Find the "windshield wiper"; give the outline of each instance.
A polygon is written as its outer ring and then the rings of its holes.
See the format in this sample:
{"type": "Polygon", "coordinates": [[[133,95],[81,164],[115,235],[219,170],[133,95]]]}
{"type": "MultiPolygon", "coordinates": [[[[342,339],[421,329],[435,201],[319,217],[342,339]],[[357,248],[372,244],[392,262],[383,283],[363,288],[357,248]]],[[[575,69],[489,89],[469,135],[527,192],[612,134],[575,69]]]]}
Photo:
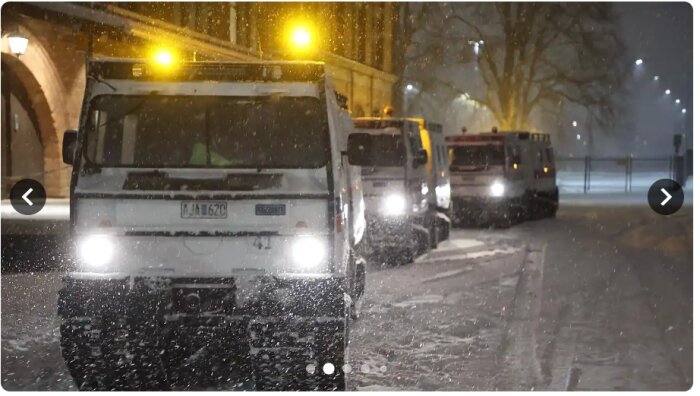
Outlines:
{"type": "Polygon", "coordinates": [[[106,85],[110,88],[115,92],[117,91],[117,88],[113,85],[100,77],[94,76],[88,76],[88,79],[91,79],[95,81],[106,85]]]}
{"type": "Polygon", "coordinates": [[[159,94],[159,91],[152,91],[146,96],[145,96],[133,106],[118,116],[116,117],[110,117],[110,119],[102,124],[96,126],[95,129],[100,129],[112,124],[113,123],[122,120],[126,116],[131,114],[140,109],[145,103],[149,99],[159,94]]]}
{"type": "MultiPolygon", "coordinates": [[[[109,119],[102,124],[90,129],[93,131],[90,133],[96,133],[99,129],[104,128],[110,125],[115,122],[122,120],[125,116],[130,114],[140,109],[147,100],[153,97],[159,93],[159,91],[153,91],[144,97],[137,103],[119,116],[114,118],[109,119]]],[[[87,159],[85,166],[85,170],[88,172],[99,172],[103,164],[95,163],[85,152],[85,156],[87,159]]],[[[97,81],[103,82],[108,85],[112,85],[103,80],[101,81],[96,77],[91,77],[97,81]]],[[[83,150],[87,151],[87,145],[83,146],[83,150]]],[[[117,89],[113,87],[115,90],[117,89]]]]}

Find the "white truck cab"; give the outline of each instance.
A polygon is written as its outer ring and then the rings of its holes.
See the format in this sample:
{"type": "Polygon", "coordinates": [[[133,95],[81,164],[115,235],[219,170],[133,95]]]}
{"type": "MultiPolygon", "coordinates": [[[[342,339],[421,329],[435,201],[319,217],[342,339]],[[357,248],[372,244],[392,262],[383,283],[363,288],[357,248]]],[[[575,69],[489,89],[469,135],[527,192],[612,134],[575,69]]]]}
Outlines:
{"type": "Polygon", "coordinates": [[[495,131],[446,137],[449,154],[453,208],[453,216],[457,222],[493,223],[506,226],[518,220],[554,216],[558,208],[558,189],[556,185],[556,170],[553,151],[548,134],[521,131],[495,131]]]}
{"type": "Polygon", "coordinates": [[[368,227],[367,240],[372,255],[378,255],[383,259],[390,260],[397,257],[403,263],[413,261],[414,255],[429,247],[421,246],[422,236],[426,231],[423,226],[431,214],[430,207],[429,181],[427,177],[427,152],[422,148],[419,126],[416,122],[393,119],[359,118],[354,120],[355,130],[349,139],[364,149],[357,165],[362,165],[362,180],[368,227]]]}
{"type": "Polygon", "coordinates": [[[166,71],[144,60],[89,60],[86,89],[79,130],[65,132],[63,160],[73,166],[70,195],[72,235],[77,242],[75,265],[59,295],[63,356],[79,389],[169,389],[174,386],[212,386],[237,378],[253,379],[257,389],[343,389],[348,320],[364,289],[364,263],[356,252],[363,239],[365,226],[360,168],[349,163],[347,141],[353,123],[322,62],[223,63],[219,62],[181,63],[166,71]],[[329,374],[321,368],[327,363],[334,368],[329,374]]]}

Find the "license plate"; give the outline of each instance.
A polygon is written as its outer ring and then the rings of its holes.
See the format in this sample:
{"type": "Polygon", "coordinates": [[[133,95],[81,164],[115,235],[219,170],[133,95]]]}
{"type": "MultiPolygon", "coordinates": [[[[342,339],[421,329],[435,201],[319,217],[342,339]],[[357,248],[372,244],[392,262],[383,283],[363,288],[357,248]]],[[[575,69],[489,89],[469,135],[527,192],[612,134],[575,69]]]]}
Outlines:
{"type": "Polygon", "coordinates": [[[256,204],[255,208],[255,212],[256,216],[282,216],[286,215],[286,204],[256,204]]]}
{"type": "Polygon", "coordinates": [[[200,219],[223,219],[227,218],[227,202],[213,201],[204,201],[200,202],[196,201],[188,201],[186,202],[181,202],[181,218],[200,219]]]}

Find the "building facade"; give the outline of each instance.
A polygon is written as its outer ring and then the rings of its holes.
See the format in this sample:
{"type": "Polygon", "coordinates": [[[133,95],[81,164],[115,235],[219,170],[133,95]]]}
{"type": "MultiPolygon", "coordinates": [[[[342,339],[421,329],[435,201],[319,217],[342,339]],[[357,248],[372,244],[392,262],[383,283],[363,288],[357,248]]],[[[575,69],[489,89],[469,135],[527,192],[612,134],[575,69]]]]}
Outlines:
{"type": "Polygon", "coordinates": [[[68,195],[70,168],[60,160],[63,131],[77,127],[85,82],[85,62],[88,57],[119,57],[140,58],[148,56],[148,51],[157,46],[168,46],[182,59],[246,61],[299,58],[285,41],[289,24],[302,23],[312,28],[313,50],[302,58],[326,61],[338,91],[347,96],[350,109],[357,116],[376,115],[392,101],[393,86],[396,81],[393,51],[397,3],[174,3],[144,2],[122,3],[48,3],[5,3],[2,9],[2,197],[6,198],[12,185],[22,178],[33,178],[43,183],[49,197],[64,197],[68,195]],[[29,40],[26,52],[18,56],[9,49],[8,35],[19,34],[29,40]]]}

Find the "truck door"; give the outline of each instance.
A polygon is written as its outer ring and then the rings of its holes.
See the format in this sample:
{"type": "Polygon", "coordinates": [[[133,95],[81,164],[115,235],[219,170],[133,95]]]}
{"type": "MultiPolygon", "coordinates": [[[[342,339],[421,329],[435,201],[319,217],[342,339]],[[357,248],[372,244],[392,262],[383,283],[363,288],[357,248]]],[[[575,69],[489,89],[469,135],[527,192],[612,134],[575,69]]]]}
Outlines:
{"type": "Polygon", "coordinates": [[[534,148],[536,150],[535,154],[536,158],[536,167],[534,172],[537,192],[548,192],[553,190],[556,184],[553,156],[552,150],[547,148],[544,144],[537,143],[534,148]]]}
{"type": "Polygon", "coordinates": [[[414,166],[413,160],[421,149],[425,149],[425,142],[423,139],[423,130],[419,129],[418,123],[413,122],[405,122],[404,125],[408,134],[410,151],[410,155],[406,165],[407,172],[406,189],[412,198],[412,202],[416,203],[422,208],[427,205],[429,198],[428,193],[428,166],[430,163],[430,157],[428,157],[428,162],[423,165],[414,166]]]}
{"type": "Polygon", "coordinates": [[[514,188],[520,194],[524,193],[526,188],[525,165],[523,162],[523,156],[521,147],[522,145],[519,140],[507,145],[506,150],[506,156],[505,173],[506,177],[514,188]]]}
{"type": "MultiPolygon", "coordinates": [[[[346,202],[350,209],[348,221],[346,225],[352,233],[352,244],[356,244],[360,242],[364,233],[366,225],[364,214],[364,206],[361,173],[361,167],[357,166],[351,166],[347,161],[347,157],[343,157],[343,167],[346,171],[343,180],[346,184],[349,191],[348,197],[350,202],[346,202]]],[[[340,140],[341,138],[343,150],[347,150],[347,138],[354,128],[352,120],[347,112],[341,111],[339,114],[339,129],[342,130],[340,140]]]]}

